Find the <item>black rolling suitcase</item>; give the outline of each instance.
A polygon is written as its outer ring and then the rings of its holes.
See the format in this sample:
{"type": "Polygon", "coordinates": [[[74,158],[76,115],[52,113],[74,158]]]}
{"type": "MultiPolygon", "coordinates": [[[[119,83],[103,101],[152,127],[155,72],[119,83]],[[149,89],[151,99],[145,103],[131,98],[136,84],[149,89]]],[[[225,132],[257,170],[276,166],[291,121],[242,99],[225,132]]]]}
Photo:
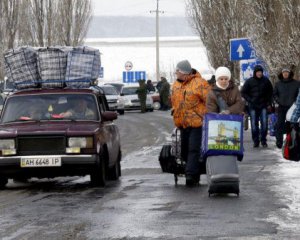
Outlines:
{"type": "Polygon", "coordinates": [[[226,193],[234,193],[239,195],[239,175],[237,161],[237,156],[231,155],[219,155],[215,156],[208,156],[206,164],[207,173],[208,189],[209,197],[211,194],[226,193]]]}
{"type": "Polygon", "coordinates": [[[173,131],[172,136],[172,142],[171,144],[163,145],[163,146],[160,153],[159,158],[160,165],[163,172],[168,173],[174,174],[175,185],[177,185],[178,180],[178,176],[183,175],[185,172],[185,163],[182,159],[181,156],[180,135],[180,130],[176,127],[173,131]]]}

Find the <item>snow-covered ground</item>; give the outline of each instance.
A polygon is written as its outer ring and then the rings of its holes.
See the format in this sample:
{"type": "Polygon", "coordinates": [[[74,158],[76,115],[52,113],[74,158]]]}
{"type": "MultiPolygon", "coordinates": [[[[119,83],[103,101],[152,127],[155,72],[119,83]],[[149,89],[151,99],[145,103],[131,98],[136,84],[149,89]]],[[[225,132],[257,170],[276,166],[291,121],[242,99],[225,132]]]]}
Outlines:
{"type": "MultiPolygon", "coordinates": [[[[125,69],[125,63],[130,60],[133,64],[132,71],[146,71],[147,79],[151,79],[155,82],[156,70],[156,43],[155,38],[111,38],[109,39],[87,39],[85,45],[91,46],[99,49],[102,54],[101,59],[102,65],[104,69],[104,76],[103,81],[122,82],[122,74],[125,69]]],[[[160,39],[160,71],[162,75],[167,77],[172,83],[174,76],[174,70],[177,62],[186,59],[191,62],[192,67],[204,74],[206,74],[211,71],[211,68],[208,61],[205,49],[198,37],[165,37],[160,39]]]]}

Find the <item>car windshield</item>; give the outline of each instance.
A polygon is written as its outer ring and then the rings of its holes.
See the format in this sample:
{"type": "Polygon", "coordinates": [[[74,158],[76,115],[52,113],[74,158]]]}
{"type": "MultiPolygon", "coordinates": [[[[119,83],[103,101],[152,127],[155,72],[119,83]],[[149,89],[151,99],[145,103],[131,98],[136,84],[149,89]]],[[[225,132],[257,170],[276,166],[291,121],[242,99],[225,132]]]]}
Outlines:
{"type": "Polygon", "coordinates": [[[99,112],[98,110],[95,96],[90,94],[52,94],[48,94],[19,95],[12,96],[8,98],[4,108],[1,120],[1,123],[13,122],[18,121],[29,121],[52,120],[61,120],[65,119],[74,120],[99,120],[99,112]]]}
{"type": "Polygon", "coordinates": [[[116,91],[115,87],[102,86],[101,88],[102,88],[106,96],[107,95],[118,95],[117,90],[116,91]]]}
{"type": "Polygon", "coordinates": [[[114,88],[115,86],[115,88],[119,94],[121,92],[122,88],[124,85],[125,84],[117,83],[106,83],[103,85],[112,85],[114,88]]]}
{"type": "Polygon", "coordinates": [[[122,94],[125,95],[133,95],[137,94],[137,91],[138,87],[134,87],[126,88],[124,87],[122,90],[122,94]]]}

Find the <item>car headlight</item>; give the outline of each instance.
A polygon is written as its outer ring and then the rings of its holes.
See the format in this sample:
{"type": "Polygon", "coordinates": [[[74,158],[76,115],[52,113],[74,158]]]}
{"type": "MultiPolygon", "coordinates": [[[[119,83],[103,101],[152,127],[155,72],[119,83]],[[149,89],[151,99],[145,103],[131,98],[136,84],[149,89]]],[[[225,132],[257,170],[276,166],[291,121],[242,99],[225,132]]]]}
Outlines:
{"type": "Polygon", "coordinates": [[[1,139],[0,142],[0,150],[7,149],[15,149],[15,140],[13,139],[1,139]]]}
{"type": "Polygon", "coordinates": [[[15,144],[15,140],[13,139],[0,139],[0,148],[2,155],[15,155],[16,153],[15,144]]]}
{"type": "Polygon", "coordinates": [[[85,148],[92,148],[93,146],[93,137],[72,137],[68,138],[68,147],[72,147],[85,148]]]}

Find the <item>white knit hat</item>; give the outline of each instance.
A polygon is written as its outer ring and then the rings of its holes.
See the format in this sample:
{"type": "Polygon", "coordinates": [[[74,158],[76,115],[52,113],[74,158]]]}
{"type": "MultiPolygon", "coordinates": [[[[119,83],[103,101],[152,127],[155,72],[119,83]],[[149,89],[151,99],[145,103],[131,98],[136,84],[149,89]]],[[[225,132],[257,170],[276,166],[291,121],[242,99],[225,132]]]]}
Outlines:
{"type": "Polygon", "coordinates": [[[220,77],[228,77],[229,81],[231,78],[231,74],[230,70],[226,67],[225,67],[221,66],[223,67],[218,67],[215,73],[215,77],[217,81],[220,77]]]}

